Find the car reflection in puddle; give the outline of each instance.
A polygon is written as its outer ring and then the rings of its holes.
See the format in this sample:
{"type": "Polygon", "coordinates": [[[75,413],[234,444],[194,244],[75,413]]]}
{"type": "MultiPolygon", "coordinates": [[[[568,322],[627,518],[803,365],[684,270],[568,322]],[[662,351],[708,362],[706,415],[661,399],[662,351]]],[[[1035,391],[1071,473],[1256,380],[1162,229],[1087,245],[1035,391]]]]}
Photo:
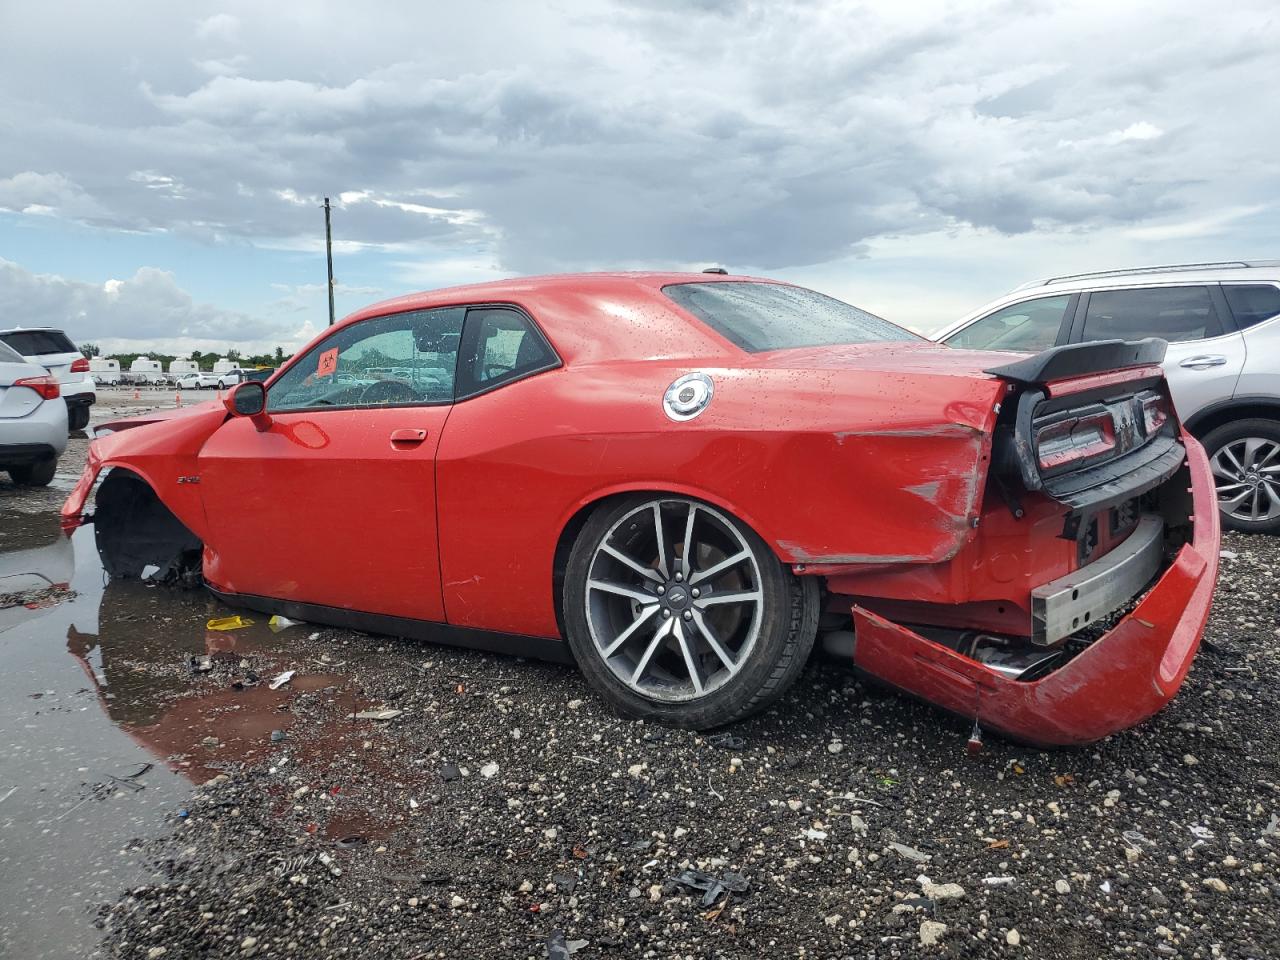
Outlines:
{"type": "MultiPolygon", "coordinates": [[[[171,825],[189,801],[191,786],[244,764],[324,772],[341,757],[360,756],[369,725],[353,723],[349,714],[368,706],[355,685],[310,637],[305,624],[273,635],[262,616],[247,628],[226,632],[207,630],[206,620],[229,612],[204,591],[105,579],[89,526],[66,539],[54,524],[23,521],[24,528],[7,527],[0,564],[0,877],[0,932],[0,955],[9,943],[39,944],[49,956],[77,954],[96,941],[91,909],[142,877],[143,858],[126,854],[171,825]],[[297,672],[287,684],[271,690],[271,677],[289,669],[297,672]]],[[[336,839],[355,833],[370,837],[389,834],[388,825],[369,824],[369,798],[342,783],[335,770],[330,815],[319,829],[313,824],[301,827],[336,839]]],[[[289,809],[287,779],[263,785],[289,809]]]]}

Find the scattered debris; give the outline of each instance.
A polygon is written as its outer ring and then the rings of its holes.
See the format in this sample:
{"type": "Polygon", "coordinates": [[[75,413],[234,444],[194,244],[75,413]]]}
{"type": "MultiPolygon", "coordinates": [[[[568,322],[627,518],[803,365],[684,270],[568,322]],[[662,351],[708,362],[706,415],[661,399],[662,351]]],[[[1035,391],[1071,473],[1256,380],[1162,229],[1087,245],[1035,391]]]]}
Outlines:
{"type": "Polygon", "coordinates": [[[921,945],[925,947],[936,946],[946,934],[948,928],[946,924],[938,921],[926,920],[921,923],[919,930],[919,937],[921,945]]]}
{"type": "Polygon", "coordinates": [[[1192,825],[1187,828],[1191,834],[1199,840],[1206,841],[1215,839],[1215,835],[1213,831],[1206,827],[1199,825],[1192,825]]]}
{"type": "Polygon", "coordinates": [[[917,877],[917,881],[921,886],[923,895],[932,900],[960,899],[965,897],[965,891],[959,884],[953,883],[936,884],[927,876],[922,874],[917,877]]]}
{"type": "Polygon", "coordinates": [[[188,666],[192,673],[203,673],[210,672],[213,666],[212,657],[207,655],[197,656],[192,655],[189,659],[188,666]]]}
{"type": "Polygon", "coordinates": [[[254,621],[237,614],[237,615],[209,619],[206,624],[206,629],[214,631],[228,631],[240,629],[253,625],[254,621]]]}
{"type": "Polygon", "coordinates": [[[1012,886],[1016,883],[1016,878],[1012,876],[990,876],[982,878],[982,882],[986,885],[991,887],[1012,886]]]}
{"type": "Polygon", "coordinates": [[[928,862],[932,859],[932,856],[907,845],[896,842],[890,842],[887,846],[909,861],[921,863],[928,862]]]}
{"type": "Polygon", "coordinates": [[[450,762],[446,762],[441,768],[440,774],[441,778],[444,782],[450,782],[459,779],[462,775],[460,768],[456,763],[450,762]]]}
{"type": "Polygon", "coordinates": [[[279,742],[285,740],[287,735],[286,735],[285,731],[277,729],[271,731],[270,738],[271,742],[279,742]]]}
{"type": "Polygon", "coordinates": [[[1227,550],[1220,550],[1220,558],[1226,560],[1233,560],[1238,559],[1239,554],[1233,551],[1227,550]]]}
{"type": "Polygon", "coordinates": [[[749,886],[748,880],[740,874],[728,870],[719,877],[697,870],[689,869],[672,878],[675,883],[705,892],[701,902],[704,907],[711,907],[725,892],[736,893],[745,892],[749,886]]]}
{"type": "Polygon", "coordinates": [[[270,681],[269,685],[270,689],[275,690],[287,684],[293,679],[296,674],[296,670],[288,670],[278,675],[270,681]]]}
{"type": "Polygon", "coordinates": [[[479,771],[482,777],[486,779],[492,779],[499,771],[499,765],[495,762],[489,762],[482,766],[479,771]]]}
{"type": "Polygon", "coordinates": [[[402,714],[402,710],[391,708],[376,709],[360,711],[353,714],[349,715],[348,719],[383,721],[388,721],[394,719],[402,714]]]}
{"type": "Polygon", "coordinates": [[[302,625],[306,622],[299,620],[295,620],[278,615],[272,615],[268,622],[268,627],[273,633],[277,633],[294,626],[302,625]]]}
{"type": "Polygon", "coordinates": [[[734,735],[730,733],[721,733],[707,737],[705,742],[709,746],[722,749],[739,749],[745,746],[745,741],[742,737],[734,735]]]}

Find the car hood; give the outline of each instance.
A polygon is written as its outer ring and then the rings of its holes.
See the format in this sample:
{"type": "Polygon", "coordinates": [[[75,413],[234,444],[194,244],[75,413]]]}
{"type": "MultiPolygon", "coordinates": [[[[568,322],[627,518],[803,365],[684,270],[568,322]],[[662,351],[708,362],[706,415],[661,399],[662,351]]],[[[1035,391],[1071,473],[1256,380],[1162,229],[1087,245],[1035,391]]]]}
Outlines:
{"type": "Polygon", "coordinates": [[[225,415],[226,409],[221,401],[213,400],[201,402],[180,408],[153,411],[135,416],[116,419],[97,425],[94,429],[94,434],[99,437],[142,426],[194,416],[203,416],[220,409],[225,415]]]}

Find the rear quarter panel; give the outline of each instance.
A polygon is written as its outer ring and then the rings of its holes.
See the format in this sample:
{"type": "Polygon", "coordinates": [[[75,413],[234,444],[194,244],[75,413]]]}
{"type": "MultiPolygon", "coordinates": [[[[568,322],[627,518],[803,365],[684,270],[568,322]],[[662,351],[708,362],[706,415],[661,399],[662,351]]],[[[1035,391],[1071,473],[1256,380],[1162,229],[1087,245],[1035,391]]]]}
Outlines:
{"type": "Polygon", "coordinates": [[[444,432],[437,465],[440,542],[446,612],[450,623],[546,636],[557,635],[552,580],[555,548],[561,533],[578,510],[614,493],[657,490],[694,496],[726,509],[754,528],[787,563],[813,565],[936,563],[953,556],[967,539],[979,507],[999,382],[978,378],[856,372],[847,370],[729,369],[666,360],[584,365],[553,370],[456,405],[444,432]],[[715,380],[714,400],[704,414],[684,424],[668,420],[660,403],[666,386],[679,375],[701,368],[715,380]]]}

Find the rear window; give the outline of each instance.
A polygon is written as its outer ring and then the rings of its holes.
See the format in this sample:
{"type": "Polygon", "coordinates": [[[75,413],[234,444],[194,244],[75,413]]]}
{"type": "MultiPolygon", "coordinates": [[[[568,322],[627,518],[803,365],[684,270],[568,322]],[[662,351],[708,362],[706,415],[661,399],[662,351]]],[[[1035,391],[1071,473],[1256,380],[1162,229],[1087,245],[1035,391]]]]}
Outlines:
{"type": "Polygon", "coordinates": [[[77,349],[69,338],[60,331],[38,330],[27,330],[0,333],[0,340],[25,357],[66,353],[78,353],[77,349]]]}
{"type": "Polygon", "coordinates": [[[887,341],[913,341],[921,338],[864,310],[807,289],[777,284],[742,281],[712,281],[664,286],[663,292],[675,302],[742,349],[753,352],[802,347],[887,341]]]}
{"type": "Polygon", "coordinates": [[[0,362],[13,363],[27,363],[26,359],[8,346],[2,341],[0,341],[0,362]]]}
{"type": "Polygon", "coordinates": [[[1222,289],[1235,319],[1240,328],[1246,328],[1280,315],[1280,288],[1269,284],[1247,285],[1223,284],[1222,289]]]}

